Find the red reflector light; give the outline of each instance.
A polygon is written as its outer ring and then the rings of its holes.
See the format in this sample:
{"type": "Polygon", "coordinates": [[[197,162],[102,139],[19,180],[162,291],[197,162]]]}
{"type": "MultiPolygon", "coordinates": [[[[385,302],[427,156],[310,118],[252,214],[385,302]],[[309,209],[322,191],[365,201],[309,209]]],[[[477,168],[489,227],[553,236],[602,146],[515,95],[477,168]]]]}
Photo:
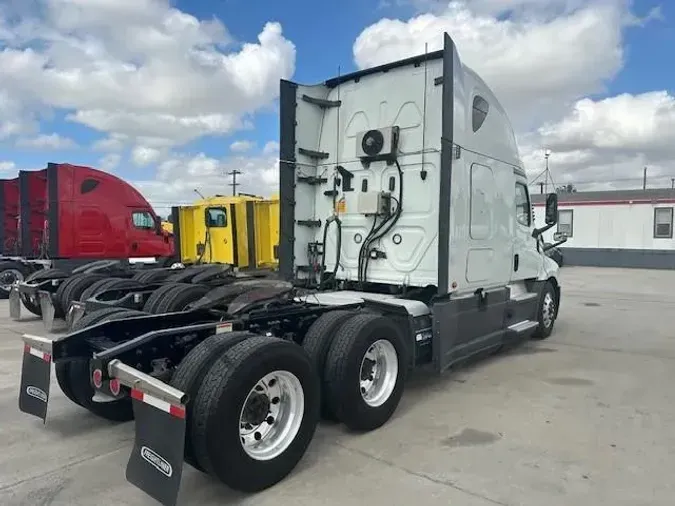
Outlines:
{"type": "Polygon", "coordinates": [[[93,383],[96,388],[101,388],[102,384],[102,371],[99,369],[95,369],[92,375],[93,383]]]}
{"type": "Polygon", "coordinates": [[[119,395],[121,389],[121,385],[119,380],[117,379],[111,379],[109,384],[110,392],[115,396],[119,395]]]}

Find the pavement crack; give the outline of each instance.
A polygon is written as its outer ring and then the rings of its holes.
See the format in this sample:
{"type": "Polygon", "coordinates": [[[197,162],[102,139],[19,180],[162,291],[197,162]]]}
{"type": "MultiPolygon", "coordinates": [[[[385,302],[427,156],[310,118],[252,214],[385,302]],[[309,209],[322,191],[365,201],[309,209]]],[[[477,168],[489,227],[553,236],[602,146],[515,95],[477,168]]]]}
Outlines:
{"type": "Polygon", "coordinates": [[[84,463],[106,457],[127,447],[127,444],[124,445],[104,453],[78,459],[59,467],[34,475],[16,481],[9,484],[0,486],[0,492],[12,489],[25,483],[43,478],[60,472],[65,471],[84,463]]]}
{"type": "Polygon", "coordinates": [[[458,491],[498,506],[511,506],[507,503],[503,502],[491,498],[479,493],[464,488],[449,480],[445,480],[431,476],[425,473],[411,470],[379,457],[375,456],[364,451],[347,446],[338,441],[334,441],[334,444],[352,453],[354,453],[384,465],[406,473],[406,474],[432,482],[436,484],[452,488],[458,491]]]}

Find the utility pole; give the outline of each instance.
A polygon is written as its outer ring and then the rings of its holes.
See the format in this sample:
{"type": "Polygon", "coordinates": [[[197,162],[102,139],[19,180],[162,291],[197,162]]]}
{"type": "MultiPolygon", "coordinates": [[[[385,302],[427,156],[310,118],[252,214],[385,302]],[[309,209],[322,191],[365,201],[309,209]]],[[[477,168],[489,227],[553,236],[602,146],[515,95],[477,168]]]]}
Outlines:
{"type": "Polygon", "coordinates": [[[544,182],[539,182],[540,188],[540,193],[543,194],[544,194],[544,182]]]}
{"type": "Polygon", "coordinates": [[[236,188],[240,184],[236,182],[237,176],[238,175],[242,174],[239,170],[235,169],[227,173],[229,175],[232,177],[232,183],[229,184],[232,188],[232,196],[236,196],[237,193],[236,188]]]}
{"type": "Polygon", "coordinates": [[[675,178],[671,178],[671,189],[675,189],[675,178]]]}
{"type": "Polygon", "coordinates": [[[646,190],[647,174],[647,167],[645,166],[643,170],[643,190],[646,190]]]}

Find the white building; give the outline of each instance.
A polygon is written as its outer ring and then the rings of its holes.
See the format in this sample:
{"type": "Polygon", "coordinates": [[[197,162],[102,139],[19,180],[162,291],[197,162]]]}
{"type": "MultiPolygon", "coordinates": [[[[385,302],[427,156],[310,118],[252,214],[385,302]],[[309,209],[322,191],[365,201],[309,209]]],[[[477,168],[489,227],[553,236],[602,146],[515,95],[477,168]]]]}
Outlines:
{"type": "MultiPolygon", "coordinates": [[[[553,235],[557,232],[566,233],[568,241],[560,246],[566,265],[675,269],[675,239],[673,233],[673,211],[675,204],[675,189],[650,189],[646,190],[625,190],[567,193],[559,193],[559,223],[544,234],[544,241],[554,243],[553,235]]],[[[532,194],[535,217],[535,226],[544,226],[544,209],[545,195],[532,194]]]]}

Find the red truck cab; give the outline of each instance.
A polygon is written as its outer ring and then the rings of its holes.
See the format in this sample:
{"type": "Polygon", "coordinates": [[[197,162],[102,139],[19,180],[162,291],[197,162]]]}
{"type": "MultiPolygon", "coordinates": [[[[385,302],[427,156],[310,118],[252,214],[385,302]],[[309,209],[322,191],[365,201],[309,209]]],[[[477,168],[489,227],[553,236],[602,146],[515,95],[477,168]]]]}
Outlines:
{"type": "MultiPolygon", "coordinates": [[[[92,259],[115,259],[149,257],[173,257],[174,246],[170,236],[161,226],[161,221],[145,198],[130,184],[111,174],[89,167],[66,164],[49,163],[46,169],[35,173],[35,179],[42,172],[46,184],[43,196],[46,203],[42,224],[43,246],[49,258],[92,259]]],[[[29,213],[22,213],[22,219],[30,218],[29,213]]]]}
{"type": "Polygon", "coordinates": [[[11,179],[0,179],[0,212],[2,217],[0,223],[0,253],[7,256],[20,255],[19,244],[19,177],[11,179]]]}

